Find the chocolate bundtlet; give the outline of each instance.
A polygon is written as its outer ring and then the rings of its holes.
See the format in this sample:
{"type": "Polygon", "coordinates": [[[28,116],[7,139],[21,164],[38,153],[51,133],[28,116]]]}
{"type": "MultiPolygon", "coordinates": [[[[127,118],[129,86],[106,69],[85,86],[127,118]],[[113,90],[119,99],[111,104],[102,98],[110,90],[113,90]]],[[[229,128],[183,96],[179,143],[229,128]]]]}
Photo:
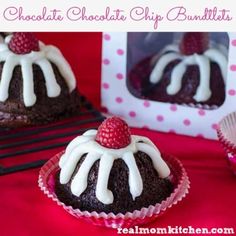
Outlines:
{"type": "Polygon", "coordinates": [[[46,46],[37,40],[32,33],[15,33],[5,38],[5,42],[0,44],[0,56],[1,60],[0,67],[0,126],[5,127],[17,127],[44,124],[64,118],[78,113],[80,109],[80,99],[76,87],[76,81],[73,73],[68,63],[59,50],[53,46],[46,46]]]}
{"type": "Polygon", "coordinates": [[[112,204],[104,204],[97,199],[95,195],[99,168],[99,161],[96,161],[90,171],[88,177],[88,186],[84,192],[78,197],[73,195],[70,189],[70,186],[75,174],[78,170],[86,157],[83,157],[79,162],[76,168],[74,175],[72,175],[71,179],[66,185],[60,185],[59,174],[57,175],[55,191],[60,201],[64,202],[66,205],[70,205],[75,209],[79,209],[82,211],[86,210],[90,212],[94,211],[107,213],[112,212],[115,214],[121,213],[132,212],[135,210],[139,210],[143,207],[147,207],[150,205],[154,205],[165,199],[171,194],[173,187],[171,183],[168,179],[159,177],[152,164],[150,157],[146,154],[142,152],[138,152],[134,154],[137,165],[143,181],[143,190],[141,195],[134,200],[129,189],[129,169],[123,160],[115,160],[109,176],[108,189],[114,194],[114,200],[112,204]]]}
{"type": "Polygon", "coordinates": [[[82,135],[76,138],[69,144],[61,158],[59,164],[61,168],[56,175],[55,190],[57,196],[59,200],[69,206],[82,211],[92,211],[109,213],[111,212],[115,214],[130,212],[159,203],[166,199],[173,192],[173,185],[169,179],[170,169],[162,158],[160,153],[154,144],[146,137],[131,135],[128,126],[124,121],[117,117],[112,117],[105,120],[97,130],[89,130],[82,135]]]}
{"type": "Polygon", "coordinates": [[[223,104],[225,97],[225,83],[227,75],[227,49],[221,45],[211,44],[210,45],[208,33],[196,32],[190,32],[184,34],[182,39],[179,45],[167,45],[160,54],[147,58],[140,62],[132,68],[128,75],[127,85],[131,93],[140,98],[163,102],[181,104],[207,106],[210,108],[218,107],[223,104]]]}

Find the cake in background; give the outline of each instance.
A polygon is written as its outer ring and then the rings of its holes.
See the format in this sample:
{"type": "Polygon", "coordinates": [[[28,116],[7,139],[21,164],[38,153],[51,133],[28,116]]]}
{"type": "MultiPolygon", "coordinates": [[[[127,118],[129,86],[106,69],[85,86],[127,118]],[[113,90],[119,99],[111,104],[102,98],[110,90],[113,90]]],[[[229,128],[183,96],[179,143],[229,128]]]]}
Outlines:
{"type": "MultiPolygon", "coordinates": [[[[228,57],[227,47],[222,44],[214,42],[208,32],[187,32],[182,34],[178,41],[164,46],[159,52],[146,58],[135,64],[128,74],[127,85],[132,94],[140,98],[163,102],[165,102],[195,106],[211,109],[216,108],[223,104],[225,97],[225,85],[227,74],[227,55],[228,57]]],[[[150,39],[151,33],[150,33],[145,37],[150,39]]]]}
{"type": "Polygon", "coordinates": [[[0,43],[0,126],[9,128],[44,124],[64,118],[78,113],[80,109],[80,98],[77,89],[75,76],[70,66],[57,47],[50,45],[46,45],[37,39],[33,33],[27,32],[16,32],[9,35],[2,33],[0,43]]]}

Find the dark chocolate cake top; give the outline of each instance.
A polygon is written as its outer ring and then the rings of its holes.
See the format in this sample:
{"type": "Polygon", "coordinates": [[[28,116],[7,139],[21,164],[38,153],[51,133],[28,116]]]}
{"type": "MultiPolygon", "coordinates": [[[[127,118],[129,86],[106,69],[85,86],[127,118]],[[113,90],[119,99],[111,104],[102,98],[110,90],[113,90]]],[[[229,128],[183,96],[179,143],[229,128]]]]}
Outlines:
{"type": "Polygon", "coordinates": [[[11,35],[6,36],[5,39],[0,41],[0,61],[5,63],[4,64],[0,80],[0,102],[4,102],[8,99],[9,95],[9,89],[13,73],[16,66],[21,66],[23,85],[23,96],[24,104],[27,108],[33,106],[36,102],[37,98],[34,91],[34,86],[33,65],[35,64],[40,67],[43,73],[48,97],[56,97],[60,95],[62,89],[57,82],[52,66],[54,63],[65,80],[70,93],[76,88],[76,80],[72,70],[69,64],[63,56],[59,49],[54,46],[50,45],[45,45],[41,42],[36,39],[31,33],[23,33],[19,32],[11,35]]]}

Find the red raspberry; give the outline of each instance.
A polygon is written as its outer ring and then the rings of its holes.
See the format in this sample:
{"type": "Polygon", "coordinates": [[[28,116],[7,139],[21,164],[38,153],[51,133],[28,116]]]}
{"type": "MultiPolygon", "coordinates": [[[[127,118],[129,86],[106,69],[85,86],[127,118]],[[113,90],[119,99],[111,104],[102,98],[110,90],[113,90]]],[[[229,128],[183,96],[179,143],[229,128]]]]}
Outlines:
{"type": "Polygon", "coordinates": [[[17,54],[26,54],[31,52],[32,51],[39,51],[39,44],[38,40],[34,35],[33,33],[27,32],[15,32],[17,33],[13,33],[13,35],[10,41],[8,46],[11,51],[17,54]]]}
{"type": "Polygon", "coordinates": [[[113,116],[115,117],[108,118],[99,126],[97,134],[95,140],[100,144],[105,147],[114,149],[118,149],[123,148],[130,144],[131,140],[131,137],[130,130],[126,122],[118,117],[113,116]]]}
{"type": "Polygon", "coordinates": [[[182,54],[187,55],[191,55],[195,53],[200,54],[204,53],[208,48],[209,44],[209,34],[205,32],[188,32],[184,34],[181,42],[179,47],[182,54]]]}

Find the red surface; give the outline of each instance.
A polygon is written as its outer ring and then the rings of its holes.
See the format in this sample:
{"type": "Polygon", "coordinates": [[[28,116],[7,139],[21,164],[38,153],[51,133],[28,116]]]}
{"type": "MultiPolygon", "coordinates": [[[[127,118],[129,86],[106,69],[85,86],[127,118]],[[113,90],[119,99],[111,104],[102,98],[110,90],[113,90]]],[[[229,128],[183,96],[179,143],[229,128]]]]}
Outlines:
{"type": "MultiPolygon", "coordinates": [[[[180,203],[169,210],[156,221],[148,226],[151,227],[182,226],[203,227],[236,227],[236,176],[233,176],[227,165],[225,155],[221,146],[218,142],[194,138],[172,134],[168,134],[140,129],[132,129],[133,134],[145,135],[150,138],[157,144],[161,151],[177,156],[183,163],[188,173],[191,183],[191,187],[189,195],[180,203]]],[[[0,199],[0,236],[11,235],[84,235],[117,235],[117,230],[96,227],[80,221],[71,216],[49,199],[39,190],[37,182],[39,169],[35,169],[0,177],[0,184],[1,188],[0,199]]],[[[101,47],[101,33],[38,33],[38,35],[43,41],[54,44],[59,46],[67,58],[76,74],[78,80],[79,88],[98,108],[100,103],[100,77],[101,47]]],[[[62,149],[47,151],[43,155],[48,157],[53,155],[62,149]]]]}

